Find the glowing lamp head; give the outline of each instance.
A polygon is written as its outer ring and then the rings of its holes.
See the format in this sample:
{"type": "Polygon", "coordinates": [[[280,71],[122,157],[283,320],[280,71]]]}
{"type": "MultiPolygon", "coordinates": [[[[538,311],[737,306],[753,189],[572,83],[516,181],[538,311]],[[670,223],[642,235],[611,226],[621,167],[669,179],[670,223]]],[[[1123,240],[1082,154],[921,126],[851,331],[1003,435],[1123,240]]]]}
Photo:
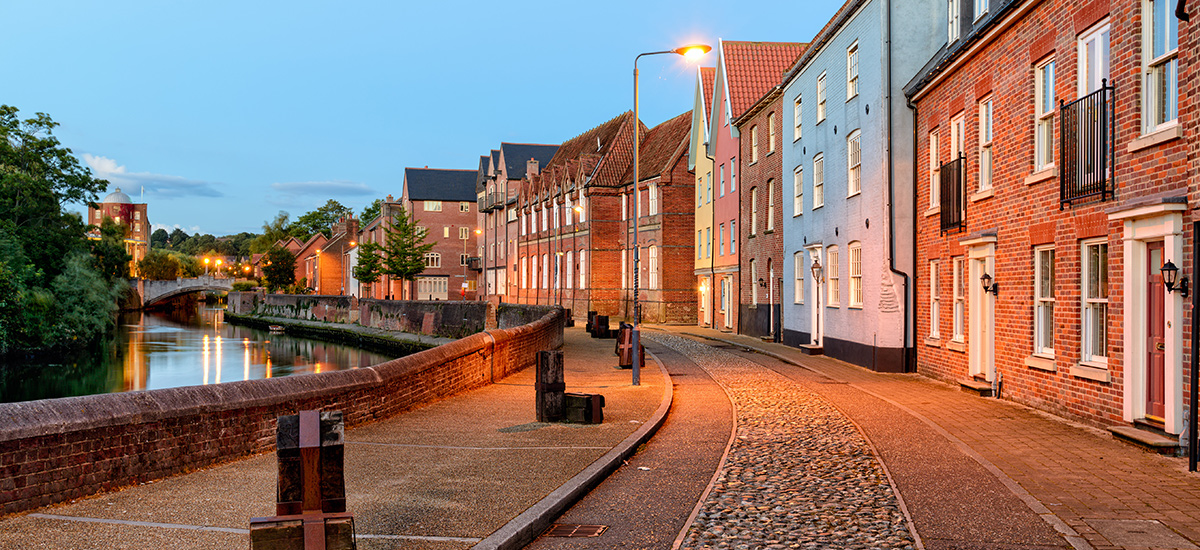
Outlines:
{"type": "Polygon", "coordinates": [[[689,61],[695,61],[711,51],[711,46],[704,44],[691,44],[672,50],[673,52],[683,56],[689,61]]]}

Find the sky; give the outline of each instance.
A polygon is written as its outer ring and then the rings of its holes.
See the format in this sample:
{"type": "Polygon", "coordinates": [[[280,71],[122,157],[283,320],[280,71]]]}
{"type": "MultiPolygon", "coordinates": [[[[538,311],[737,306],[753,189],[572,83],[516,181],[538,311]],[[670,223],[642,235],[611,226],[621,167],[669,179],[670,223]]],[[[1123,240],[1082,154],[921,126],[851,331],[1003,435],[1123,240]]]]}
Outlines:
{"type": "MultiPolygon", "coordinates": [[[[632,72],[635,55],[698,42],[716,45],[718,39],[809,42],[842,3],[829,0],[755,2],[753,9],[731,9],[727,1],[666,2],[617,0],[602,2],[325,1],[36,1],[0,0],[0,68],[0,103],[18,108],[23,119],[44,111],[60,124],[54,134],[100,177],[112,182],[99,199],[117,187],[148,207],[148,217],[155,227],[218,235],[258,231],[281,210],[295,218],[333,199],[358,211],[378,197],[400,195],[405,167],[476,169],[480,158],[502,142],[558,144],[633,108],[632,72]]],[[[642,57],[640,68],[641,120],[650,127],[693,108],[696,66],[677,55],[642,57]]],[[[715,51],[697,64],[715,67],[715,51]]]]}

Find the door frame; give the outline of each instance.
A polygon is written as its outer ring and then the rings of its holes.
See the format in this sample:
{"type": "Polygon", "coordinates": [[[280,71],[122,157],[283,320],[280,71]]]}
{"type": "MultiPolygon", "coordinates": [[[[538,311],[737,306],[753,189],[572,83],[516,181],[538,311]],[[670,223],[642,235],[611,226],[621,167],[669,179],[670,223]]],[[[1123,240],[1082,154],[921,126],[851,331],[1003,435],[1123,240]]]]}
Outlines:
{"type": "MultiPolygon", "coordinates": [[[[1123,221],[1123,265],[1127,266],[1122,279],[1123,296],[1126,300],[1122,322],[1124,361],[1122,379],[1123,420],[1131,422],[1145,417],[1147,388],[1148,331],[1144,322],[1148,315],[1147,295],[1149,282],[1144,268],[1149,260],[1147,242],[1162,241],[1164,261],[1178,259],[1183,265],[1183,213],[1188,207],[1182,203],[1161,203],[1137,207],[1110,214],[1109,219],[1123,221]]],[[[1172,434],[1180,434],[1183,421],[1183,322],[1184,300],[1179,292],[1167,294],[1164,303],[1164,336],[1166,346],[1164,364],[1165,407],[1164,430],[1172,434]]]]}
{"type": "Polygon", "coordinates": [[[985,271],[993,277],[993,281],[999,279],[995,269],[995,254],[997,238],[993,236],[985,236],[960,242],[967,249],[968,273],[967,280],[962,282],[968,287],[967,320],[968,373],[970,377],[981,375],[989,382],[995,381],[995,295],[984,291],[979,281],[985,271]]]}

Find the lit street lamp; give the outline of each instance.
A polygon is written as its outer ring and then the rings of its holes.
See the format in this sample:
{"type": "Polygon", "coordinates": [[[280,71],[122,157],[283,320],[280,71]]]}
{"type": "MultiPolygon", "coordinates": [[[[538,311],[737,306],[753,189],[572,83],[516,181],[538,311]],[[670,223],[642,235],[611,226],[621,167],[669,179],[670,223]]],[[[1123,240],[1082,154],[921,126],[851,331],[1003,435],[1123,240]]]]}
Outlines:
{"type": "Polygon", "coordinates": [[[634,289],[634,314],[631,343],[633,359],[632,364],[632,385],[640,385],[641,354],[640,349],[640,311],[639,288],[640,262],[638,229],[640,214],[639,202],[636,198],[638,192],[640,152],[639,91],[639,72],[637,66],[638,60],[643,56],[675,53],[693,61],[712,50],[711,47],[704,44],[692,44],[671,50],[648,52],[636,55],[634,66],[634,118],[633,122],[634,132],[634,155],[633,160],[634,174],[633,181],[635,197],[634,206],[634,259],[633,263],[634,289]]]}

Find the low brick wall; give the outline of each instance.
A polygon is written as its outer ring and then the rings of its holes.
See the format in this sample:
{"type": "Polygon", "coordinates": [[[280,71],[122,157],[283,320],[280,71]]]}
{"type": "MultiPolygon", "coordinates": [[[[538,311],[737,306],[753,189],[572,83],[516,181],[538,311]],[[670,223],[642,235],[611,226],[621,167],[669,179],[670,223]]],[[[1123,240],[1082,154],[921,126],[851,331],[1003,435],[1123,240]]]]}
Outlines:
{"type": "Polygon", "coordinates": [[[307,409],[342,410],[348,427],[393,416],[416,406],[494,382],[536,363],[536,351],[561,347],[563,318],[554,311],[528,325],[482,332],[454,342],[368,368],[200,386],[0,404],[0,513],[20,512],[124,486],[153,480],[274,449],[276,417],[307,409]]]}
{"type": "Polygon", "coordinates": [[[474,301],[401,301],[368,299],[364,298],[358,301],[359,316],[358,321],[361,325],[413,333],[429,334],[437,337],[459,338],[484,330],[488,302],[474,301]]]}
{"type": "MultiPolygon", "coordinates": [[[[357,317],[352,317],[352,312],[357,306],[357,299],[351,296],[296,295],[286,294],[267,294],[255,305],[252,314],[295,319],[345,323],[357,321],[357,317]]],[[[241,297],[231,294],[230,300],[241,301],[241,297]]]]}

